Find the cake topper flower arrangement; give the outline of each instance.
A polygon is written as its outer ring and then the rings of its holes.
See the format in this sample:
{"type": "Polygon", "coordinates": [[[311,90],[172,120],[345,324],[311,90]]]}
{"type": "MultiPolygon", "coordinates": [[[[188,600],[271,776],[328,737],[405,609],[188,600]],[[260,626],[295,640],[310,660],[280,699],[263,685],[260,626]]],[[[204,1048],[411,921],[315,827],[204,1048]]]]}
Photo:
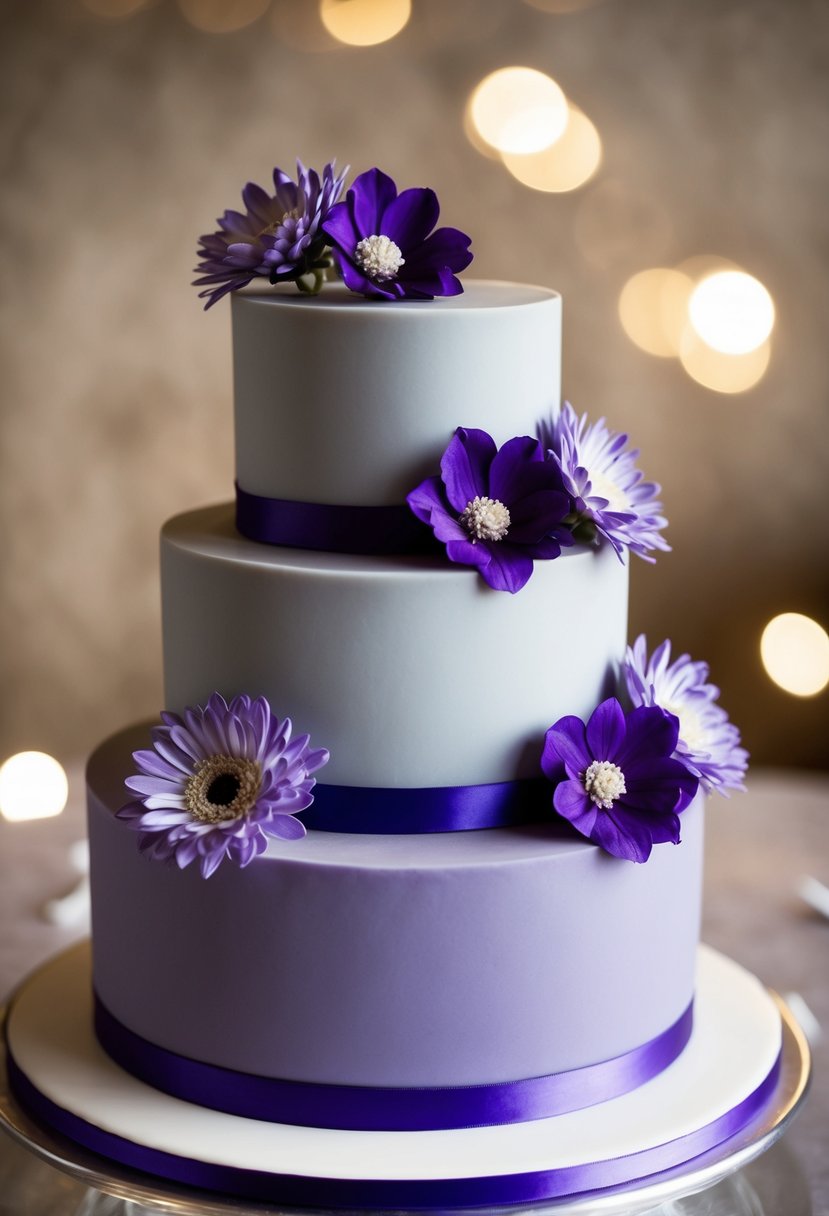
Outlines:
{"type": "Polygon", "coordinates": [[[412,188],[399,193],[393,180],[376,168],[357,176],[344,201],[339,201],[347,171],[337,175],[333,161],[320,174],[297,161],[297,181],[276,167],[273,172],[274,194],[251,182],[241,192],[246,211],[226,210],[217,221],[218,231],[199,237],[196,285],[209,308],[230,291],[240,290],[256,277],[266,277],[270,283],[292,282],[305,294],[318,294],[330,269],[334,265],[349,289],[369,297],[388,300],[426,299],[459,294],[464,290],[456,274],[471,263],[470,238],[455,228],[435,228],[439,213],[438,199],[432,189],[412,188]]]}
{"type": "Polygon", "coordinates": [[[139,775],[127,777],[125,785],[139,797],[118,811],[118,817],[139,833],[139,849],[152,859],[173,861],[182,869],[197,860],[204,878],[209,877],[226,857],[245,867],[266,849],[268,836],[297,840],[307,833],[296,815],[313,803],[314,773],[329,760],[327,750],[310,748],[307,734],[291,740],[292,722],[275,718],[265,697],[236,696],[229,703],[215,692],[206,705],[187,708],[182,716],[162,712],[162,725],[153,729],[151,749],[133,753],[139,775]]]}

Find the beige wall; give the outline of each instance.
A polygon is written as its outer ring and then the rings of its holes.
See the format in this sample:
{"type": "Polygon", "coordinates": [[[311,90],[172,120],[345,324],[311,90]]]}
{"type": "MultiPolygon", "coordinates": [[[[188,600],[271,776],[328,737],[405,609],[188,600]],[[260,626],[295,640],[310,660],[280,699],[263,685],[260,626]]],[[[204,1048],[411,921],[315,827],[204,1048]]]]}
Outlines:
{"type": "Polygon", "coordinates": [[[824,760],[828,696],[800,702],[773,687],[758,663],[759,630],[774,613],[794,608],[827,621],[826,591],[829,238],[827,131],[829,127],[829,6],[798,0],[613,0],[570,16],[550,16],[515,0],[416,0],[413,21],[395,41],[372,49],[296,50],[296,21],[314,0],[274,0],[269,17],[238,33],[217,37],[189,27],[174,0],[161,0],[127,21],[98,20],[76,0],[34,0],[0,6],[3,171],[1,249],[3,624],[1,753],[37,746],[68,760],[128,719],[156,714],[161,698],[156,546],[159,524],[176,510],[229,496],[232,477],[229,316],[226,305],[202,314],[190,281],[196,240],[249,178],[265,183],[275,162],[289,168],[296,153],[315,165],[334,155],[358,169],[377,163],[404,184],[433,184],[441,197],[444,219],[473,233],[477,275],[535,280],[558,288],[565,296],[565,387],[577,407],[629,429],[642,449],[644,470],[662,482],[674,551],[652,568],[635,562],[631,625],[710,660],[727,706],[759,760],[816,765],[824,760]],[[769,372],[756,388],[738,397],[719,396],[693,383],[674,360],[654,360],[630,344],[617,319],[617,297],[629,274],[705,252],[731,257],[768,285],[779,311],[769,372]],[[547,69],[594,120],[604,141],[604,164],[593,182],[570,195],[529,192],[468,144],[460,126],[465,98],[480,76],[511,62],[547,69]]]}

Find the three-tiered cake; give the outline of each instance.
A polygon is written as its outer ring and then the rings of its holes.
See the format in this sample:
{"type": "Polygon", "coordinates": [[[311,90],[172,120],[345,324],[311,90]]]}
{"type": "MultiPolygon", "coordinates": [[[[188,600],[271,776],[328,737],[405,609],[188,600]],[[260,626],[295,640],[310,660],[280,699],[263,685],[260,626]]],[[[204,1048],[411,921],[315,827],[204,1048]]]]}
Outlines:
{"type": "MultiPolygon", "coordinates": [[[[279,287],[233,295],[236,504],[192,511],[164,525],[161,558],[166,713],[161,727],[124,730],[95,751],[88,768],[93,919],[92,996],[87,955],[73,953],[34,979],[14,1005],[9,1032],[12,1077],[18,1098],[48,1125],[117,1162],[191,1185],[284,1203],[394,1208],[513,1203],[631,1184],[714,1149],[747,1126],[775,1090],[781,1025],[775,1004],[751,976],[699,946],[703,789],[739,784],[746,761],[702,665],[627,646],[628,547],[653,548],[663,520],[620,435],[559,416],[561,298],[545,288],[471,281],[463,292],[443,263],[435,271],[448,297],[424,304],[429,268],[401,237],[403,206],[375,170],[370,189],[386,196],[389,235],[375,215],[341,272],[389,296],[406,261],[409,299],[363,299],[337,284],[315,299],[279,287]],[[693,751],[677,718],[686,702],[722,748],[693,751]],[[622,491],[601,472],[619,467],[622,491]]],[[[283,181],[272,201],[247,191],[251,230],[243,246],[202,238],[215,264],[210,289],[224,293],[226,246],[244,269],[255,252],[273,271],[289,246],[278,235],[299,221],[283,199],[276,224],[257,229],[283,181]]],[[[344,242],[361,216],[350,191],[330,238],[344,242]]],[[[462,269],[466,239],[457,233],[449,268],[462,269]]],[[[425,190],[407,208],[435,219],[425,190]]]]}

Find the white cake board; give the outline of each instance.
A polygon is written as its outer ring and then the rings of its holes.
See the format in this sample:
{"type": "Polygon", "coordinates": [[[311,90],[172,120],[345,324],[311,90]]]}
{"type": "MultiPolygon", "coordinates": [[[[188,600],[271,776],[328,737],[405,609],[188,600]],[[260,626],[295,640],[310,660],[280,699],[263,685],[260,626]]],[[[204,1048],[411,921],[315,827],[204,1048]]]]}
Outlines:
{"type": "MultiPolygon", "coordinates": [[[[25,981],[11,1003],[7,1024],[8,1043],[17,1063],[34,1086],[54,1104],[126,1140],[190,1159],[213,1161],[240,1169],[299,1175],[309,1179],[455,1179],[522,1174],[623,1156],[679,1137],[713,1121],[749,1095],[772,1069],[782,1041],[780,1004],[746,971],[706,947],[700,950],[694,1033],[684,1053],[668,1070],[638,1090],[600,1106],[551,1119],[503,1127],[408,1133],[344,1132],[262,1123],[199,1108],[157,1092],[118,1069],[98,1046],[92,1031],[89,949],[85,944],[60,956],[25,981]]],[[[804,1095],[808,1078],[808,1049],[792,1018],[783,1009],[783,1067],[777,1089],[762,1112],[739,1134],[693,1161],[602,1193],[533,1203],[533,1209],[583,1211],[642,1210],[668,1197],[708,1186],[757,1155],[778,1137],[804,1095]]],[[[234,1211],[269,1212],[273,1206],[186,1190],[97,1157],[33,1124],[6,1090],[0,1112],[9,1130],[59,1166],[116,1195],[131,1187],[132,1197],[159,1204],[166,1197],[176,1205],[168,1210],[208,1213],[234,1211]]]]}

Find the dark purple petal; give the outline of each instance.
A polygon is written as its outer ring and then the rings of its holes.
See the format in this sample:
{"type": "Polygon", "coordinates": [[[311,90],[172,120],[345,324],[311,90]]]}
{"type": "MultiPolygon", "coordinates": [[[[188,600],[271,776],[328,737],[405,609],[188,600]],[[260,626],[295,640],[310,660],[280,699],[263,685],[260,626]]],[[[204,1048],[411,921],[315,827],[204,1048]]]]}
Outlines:
{"type": "Polygon", "coordinates": [[[383,217],[383,228],[374,230],[387,236],[394,241],[406,256],[409,250],[422,244],[434,227],[439,215],[439,206],[437,198],[433,190],[425,188],[411,188],[401,192],[388,206],[383,217]]]}
{"type": "Polygon", "coordinates": [[[358,176],[355,180],[348,194],[358,232],[363,237],[385,233],[383,222],[385,212],[397,196],[396,185],[392,179],[377,168],[373,168],[358,176]]]}
{"type": "Polygon", "coordinates": [[[625,740],[614,760],[626,773],[629,766],[634,767],[641,757],[668,756],[675,750],[678,736],[678,721],[676,717],[656,707],[636,707],[627,716],[627,727],[625,740]]]}
{"type": "Polygon", "coordinates": [[[591,838],[607,852],[618,858],[639,863],[646,862],[650,856],[653,840],[647,825],[639,821],[635,817],[621,814],[614,807],[613,811],[599,812],[591,838]]]}
{"type": "MultiPolygon", "coordinates": [[[[547,536],[560,525],[568,510],[568,501],[566,496],[554,490],[541,490],[520,499],[515,507],[509,506],[511,521],[508,537],[511,543],[532,544],[547,536]]],[[[493,493],[493,497],[500,497],[493,493]]]]}
{"type": "Polygon", "coordinates": [[[357,231],[354,221],[352,209],[346,202],[335,204],[329,211],[326,219],[321,226],[322,231],[337,245],[348,254],[353,254],[355,248],[361,238],[357,231]]]}
{"type": "Polygon", "coordinates": [[[593,758],[600,761],[608,760],[616,761],[617,753],[626,737],[626,727],[625,716],[620,704],[616,698],[609,698],[599,705],[589,719],[586,729],[586,741],[593,758]]]}
{"type": "Polygon", "coordinates": [[[473,543],[464,531],[463,538],[449,540],[446,545],[447,555],[452,562],[459,564],[469,565],[480,569],[490,563],[490,555],[485,546],[479,543],[473,543]]]}
{"type": "Polygon", "coordinates": [[[407,495],[407,503],[418,519],[427,524],[431,524],[433,512],[438,511],[448,514],[448,507],[441,479],[437,477],[429,477],[407,495]]]}
{"type": "Polygon", "coordinates": [[[514,594],[526,584],[533,572],[533,559],[518,550],[496,542],[478,542],[478,548],[484,548],[489,554],[490,560],[479,567],[481,575],[488,585],[494,589],[507,591],[514,594]]]}
{"type": "MultiPolygon", "coordinates": [[[[543,451],[538,440],[528,436],[520,436],[509,440],[502,446],[493,460],[490,471],[489,491],[492,497],[497,499],[510,506],[526,494],[528,467],[536,462],[544,470],[543,451]]],[[[531,490],[542,487],[538,485],[532,485],[531,490]]]]}
{"type": "Polygon", "coordinates": [[[449,444],[441,461],[441,473],[449,503],[460,515],[475,496],[488,496],[489,470],[497,449],[494,441],[485,431],[459,427],[449,444]]]}
{"type": "Polygon", "coordinates": [[[585,727],[584,723],[576,716],[565,716],[550,727],[546,734],[544,749],[542,756],[542,770],[549,776],[557,762],[563,762],[573,777],[583,774],[593,759],[587,747],[585,727]]]}
{"type": "Polygon", "coordinates": [[[595,820],[596,808],[589,798],[584,789],[578,781],[566,780],[557,785],[553,797],[553,803],[557,812],[569,821],[585,824],[589,833],[595,820]]]}
{"type": "Polygon", "coordinates": [[[474,257],[469,248],[471,238],[455,228],[445,227],[435,231],[415,250],[410,250],[405,264],[401,269],[400,278],[404,280],[426,279],[443,271],[458,273],[466,268],[474,257]]]}

